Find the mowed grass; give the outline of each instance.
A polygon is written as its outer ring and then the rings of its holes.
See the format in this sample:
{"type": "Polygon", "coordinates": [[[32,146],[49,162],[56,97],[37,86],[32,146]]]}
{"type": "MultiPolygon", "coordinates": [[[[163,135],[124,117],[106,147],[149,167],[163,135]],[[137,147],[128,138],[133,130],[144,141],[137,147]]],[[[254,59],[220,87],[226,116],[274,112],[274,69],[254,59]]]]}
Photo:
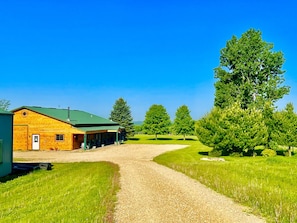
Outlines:
{"type": "Polygon", "coordinates": [[[95,163],[70,163],[60,164],[54,163],[53,170],[49,171],[43,170],[39,170],[6,182],[0,181],[0,221],[3,222],[113,222],[113,214],[116,198],[116,193],[119,188],[119,167],[113,163],[105,162],[99,162],[95,163]]]}
{"type": "Polygon", "coordinates": [[[190,145],[187,148],[166,153],[154,158],[155,162],[164,165],[181,172],[197,180],[218,192],[232,198],[233,200],[251,208],[252,213],[263,216],[269,222],[297,222],[297,156],[285,157],[281,156],[268,158],[260,156],[256,157],[224,157],[227,162],[203,161],[199,159],[206,156],[202,153],[211,150],[202,144],[193,137],[189,140],[183,141],[181,136],[163,136],[159,138],[166,138],[166,140],[153,140],[154,136],[150,136],[136,135],[134,140],[128,141],[128,143],[137,142],[137,143],[180,144],[184,143],[190,145]]]}

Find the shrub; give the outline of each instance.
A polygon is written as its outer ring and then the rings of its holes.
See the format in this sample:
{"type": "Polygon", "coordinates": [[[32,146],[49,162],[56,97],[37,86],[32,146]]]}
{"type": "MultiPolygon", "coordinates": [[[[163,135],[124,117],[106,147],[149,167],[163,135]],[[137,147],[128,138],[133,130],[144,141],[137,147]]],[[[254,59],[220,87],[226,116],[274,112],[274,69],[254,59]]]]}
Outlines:
{"type": "Polygon", "coordinates": [[[272,157],[276,156],[276,151],[271,149],[264,149],[261,154],[262,156],[267,157],[272,157]]]}
{"type": "Polygon", "coordinates": [[[208,152],[208,155],[212,157],[220,157],[222,155],[222,151],[220,150],[213,149],[213,150],[208,152]]]}

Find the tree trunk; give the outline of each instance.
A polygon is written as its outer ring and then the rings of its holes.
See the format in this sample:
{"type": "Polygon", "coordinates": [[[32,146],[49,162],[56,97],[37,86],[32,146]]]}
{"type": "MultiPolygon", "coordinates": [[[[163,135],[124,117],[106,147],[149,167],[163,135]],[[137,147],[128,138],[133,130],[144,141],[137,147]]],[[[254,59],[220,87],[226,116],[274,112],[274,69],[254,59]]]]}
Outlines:
{"type": "Polygon", "coordinates": [[[185,140],[185,136],[184,134],[183,140],[185,140]]]}
{"type": "Polygon", "coordinates": [[[291,146],[289,146],[288,149],[288,156],[291,157],[291,146]]]}
{"type": "Polygon", "coordinates": [[[157,134],[155,134],[155,140],[157,140],[157,134]]]}

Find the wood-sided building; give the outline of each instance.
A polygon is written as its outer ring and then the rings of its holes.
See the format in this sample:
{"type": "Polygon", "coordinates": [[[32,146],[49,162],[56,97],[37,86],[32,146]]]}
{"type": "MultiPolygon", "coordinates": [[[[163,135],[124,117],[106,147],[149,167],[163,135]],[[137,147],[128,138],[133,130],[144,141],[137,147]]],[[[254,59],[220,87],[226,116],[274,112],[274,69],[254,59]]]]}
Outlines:
{"type": "Polygon", "coordinates": [[[118,144],[122,137],[121,132],[121,128],[118,123],[109,120],[83,111],[66,109],[49,108],[30,106],[24,106],[11,111],[14,113],[13,130],[14,135],[13,150],[72,150],[80,148],[86,149],[91,148],[98,147],[110,144],[118,144]]]}
{"type": "Polygon", "coordinates": [[[13,113],[0,109],[0,177],[6,176],[12,172],[13,151],[13,113]]]}

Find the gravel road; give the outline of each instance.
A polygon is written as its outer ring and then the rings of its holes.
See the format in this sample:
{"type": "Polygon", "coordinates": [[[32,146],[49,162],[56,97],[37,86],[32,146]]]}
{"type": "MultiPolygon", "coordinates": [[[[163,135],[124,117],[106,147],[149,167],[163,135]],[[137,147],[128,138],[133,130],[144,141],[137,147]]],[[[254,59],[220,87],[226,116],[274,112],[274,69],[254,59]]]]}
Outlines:
{"type": "Polygon", "coordinates": [[[108,146],[98,149],[83,151],[79,150],[73,151],[30,151],[24,152],[14,151],[14,158],[24,158],[36,162],[67,162],[110,161],[116,163],[120,166],[121,182],[121,189],[118,193],[118,200],[115,213],[115,222],[122,223],[175,223],[179,222],[184,223],[210,222],[239,223],[258,223],[266,221],[248,213],[248,209],[235,203],[230,199],[213,191],[196,181],[178,172],[152,162],[152,158],[167,151],[178,149],[185,146],[179,145],[128,145],[124,144],[119,146],[108,146]]]}

